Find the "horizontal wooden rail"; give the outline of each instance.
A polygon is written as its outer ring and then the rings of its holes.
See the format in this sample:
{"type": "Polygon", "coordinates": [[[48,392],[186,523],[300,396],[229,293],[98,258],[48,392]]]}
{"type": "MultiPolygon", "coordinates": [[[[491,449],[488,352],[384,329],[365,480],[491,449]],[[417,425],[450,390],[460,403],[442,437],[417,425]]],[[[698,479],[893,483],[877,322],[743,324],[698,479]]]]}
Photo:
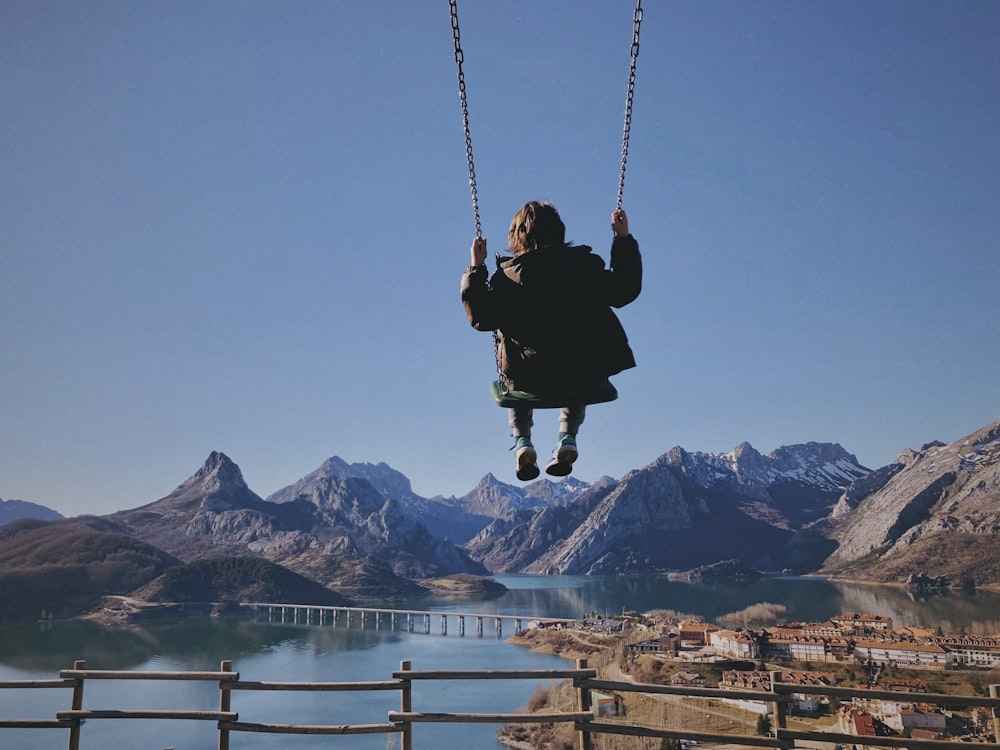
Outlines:
{"type": "Polygon", "coordinates": [[[110,719],[168,719],[222,721],[236,721],[238,717],[238,712],[157,709],[153,710],[142,709],[132,710],[100,710],[72,709],[56,712],[57,719],[63,720],[110,719]]]}
{"type": "Polygon", "coordinates": [[[397,681],[328,682],[268,682],[241,681],[220,684],[220,689],[226,691],[244,690],[255,691],[305,691],[324,692],[347,691],[376,691],[401,690],[401,683],[397,681]]]}
{"type": "MultiPolygon", "coordinates": [[[[861,737],[849,734],[824,731],[820,739],[824,742],[859,745],[859,744],[898,748],[906,748],[910,750],[955,750],[962,744],[955,741],[929,740],[918,740],[901,736],[889,737],[861,737]]],[[[815,740],[820,737],[820,733],[778,729],[776,733],[778,738],[791,741],[798,740],[815,740]]],[[[1000,750],[1000,744],[994,743],[977,742],[971,746],[978,750],[1000,750]]]]}
{"type": "Polygon", "coordinates": [[[49,728],[69,728],[74,725],[72,721],[66,721],[55,719],[0,719],[0,728],[42,729],[49,728]]]}
{"type": "MultiPolygon", "coordinates": [[[[770,737],[688,731],[684,730],[659,729],[629,724],[590,721],[592,722],[576,722],[575,730],[585,732],[662,739],[677,739],[694,740],[700,742],[775,748],[789,748],[790,743],[781,739],[770,737]]],[[[856,745],[860,738],[854,736],[853,740],[856,745]]],[[[864,744],[878,744],[869,742],[866,736],[864,744]]],[[[809,739],[816,740],[818,735],[814,735],[809,739]]],[[[825,741],[825,735],[821,738],[825,741]]],[[[955,750],[954,746],[949,750],[955,750]]]]}
{"type": "Polygon", "coordinates": [[[305,735],[349,735],[391,733],[402,731],[404,725],[400,723],[368,724],[350,725],[298,725],[221,721],[218,729],[240,732],[246,732],[305,735]]]}
{"type": "MultiPolygon", "coordinates": [[[[853,698],[860,698],[896,701],[910,703],[914,701],[939,705],[949,705],[973,707],[978,706],[989,707],[997,705],[997,699],[983,696],[963,696],[935,693],[916,693],[912,692],[850,688],[820,685],[802,685],[795,683],[778,682],[774,687],[776,692],[786,694],[820,695],[853,698]]],[[[774,701],[773,696],[763,699],[774,701]]]]}
{"type": "Polygon", "coordinates": [[[0,681],[0,689],[38,689],[61,688],[72,688],[77,685],[77,681],[73,679],[62,679],[58,680],[20,680],[0,681]]]}
{"type": "MultiPolygon", "coordinates": [[[[590,679],[582,679],[577,681],[577,686],[603,691],[636,692],[648,694],[661,694],[708,698],[724,698],[736,700],[748,700],[770,702],[792,702],[791,693],[785,695],[768,692],[745,690],[726,690],[715,688],[702,688],[590,679]]],[[[912,702],[912,693],[910,698],[912,702]]]]}
{"type": "Polygon", "coordinates": [[[411,723],[523,723],[580,722],[593,720],[594,716],[592,711],[576,712],[525,713],[438,713],[416,712],[399,712],[389,711],[388,720],[411,723]]]}
{"type": "Polygon", "coordinates": [[[603,691],[640,692],[650,694],[664,694],[708,698],[724,698],[734,700],[748,700],[772,703],[777,702],[790,703],[794,694],[834,696],[838,697],[889,700],[911,703],[915,701],[937,705],[975,707],[997,707],[997,699],[984,696],[962,696],[946,694],[843,688],[831,686],[800,685],[796,683],[776,683],[773,691],[736,690],[649,684],[593,679],[581,679],[576,683],[580,686],[603,691]]]}
{"type": "Polygon", "coordinates": [[[60,677],[74,679],[135,680],[170,680],[193,681],[239,681],[239,672],[195,672],[182,672],[103,670],[75,669],[60,670],[60,677]]]}
{"type": "Polygon", "coordinates": [[[596,669],[554,669],[550,670],[450,670],[415,671],[403,670],[393,672],[393,678],[398,679],[427,680],[494,680],[517,679],[583,679],[596,677],[596,669]]]}

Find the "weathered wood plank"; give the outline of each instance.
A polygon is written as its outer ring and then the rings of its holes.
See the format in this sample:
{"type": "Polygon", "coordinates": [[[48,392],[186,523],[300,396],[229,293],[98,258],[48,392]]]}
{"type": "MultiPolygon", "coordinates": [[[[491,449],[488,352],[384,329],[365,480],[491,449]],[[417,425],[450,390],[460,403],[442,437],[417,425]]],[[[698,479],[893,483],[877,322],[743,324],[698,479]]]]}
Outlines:
{"type": "Polygon", "coordinates": [[[76,684],[76,680],[66,679],[68,680],[20,680],[0,681],[0,689],[10,688],[13,689],[50,688],[73,688],[76,684]]]}
{"type": "MultiPolygon", "coordinates": [[[[678,739],[690,739],[702,742],[715,742],[733,745],[743,745],[756,747],[787,748],[789,743],[780,739],[769,737],[736,735],[685,731],[681,730],[657,729],[628,724],[616,724],[601,722],[585,722],[576,723],[575,730],[580,731],[640,737],[678,739]]],[[[810,739],[816,739],[817,735],[813,735],[810,739]]],[[[869,744],[866,736],[865,741],[869,744]]]]}
{"type": "Polygon", "coordinates": [[[392,673],[395,679],[443,680],[491,680],[514,679],[579,679],[592,678],[596,676],[596,669],[559,669],[555,670],[441,670],[419,671],[396,671],[392,673]]]}
{"type": "Polygon", "coordinates": [[[420,723],[524,723],[579,722],[593,720],[594,716],[592,711],[582,712],[522,713],[437,713],[415,712],[399,712],[389,711],[388,715],[389,721],[420,723]]]}
{"type": "Polygon", "coordinates": [[[70,728],[75,723],[69,720],[63,721],[56,719],[0,719],[0,728],[70,728]]]}
{"type": "Polygon", "coordinates": [[[405,725],[398,723],[346,725],[294,725],[224,721],[219,723],[219,729],[240,732],[316,735],[349,735],[391,733],[401,731],[405,725]]]}
{"type": "MultiPolygon", "coordinates": [[[[777,683],[775,692],[768,692],[680,686],[661,685],[592,679],[580,679],[577,685],[603,691],[614,691],[680,695],[689,697],[728,698],[769,702],[790,702],[793,694],[810,694],[850,698],[857,697],[908,702],[914,701],[914,694],[908,692],[838,687],[821,685],[817,686],[801,685],[790,683],[777,683]]],[[[983,696],[964,696],[944,694],[920,693],[920,701],[939,705],[997,707],[997,699],[983,696]]]]}
{"type": "Polygon", "coordinates": [[[931,703],[940,705],[997,707],[997,699],[983,696],[956,695],[933,693],[920,693],[917,699],[912,692],[852,688],[821,685],[801,685],[793,683],[778,683],[775,687],[778,692],[844,697],[862,697],[868,699],[891,700],[911,703],[916,699],[923,703],[931,703]]]}
{"type": "Polygon", "coordinates": [[[263,682],[241,681],[239,682],[220,685],[220,689],[225,690],[292,691],[375,691],[402,690],[402,683],[397,681],[330,682],[263,682]]]}
{"type": "Polygon", "coordinates": [[[174,719],[193,720],[234,721],[238,720],[238,712],[156,709],[122,710],[104,709],[96,710],[80,709],[76,710],[70,709],[55,712],[58,720],[91,719],[174,719]]]}
{"type": "Polygon", "coordinates": [[[72,679],[115,679],[138,680],[172,680],[235,681],[239,680],[239,672],[185,672],[175,671],[175,672],[106,670],[68,669],[59,671],[60,677],[72,679]]]}
{"type": "MultiPolygon", "coordinates": [[[[906,748],[910,750],[955,750],[957,742],[942,740],[918,740],[901,736],[889,737],[876,737],[864,736],[864,745],[900,748],[906,748]]],[[[824,731],[822,735],[822,742],[846,744],[858,744],[859,737],[853,735],[824,731]]],[[[790,730],[778,730],[777,735],[780,739],[795,740],[815,740],[819,733],[790,730]]],[[[1000,743],[977,743],[973,746],[978,750],[1000,750],[1000,743]]],[[[926,694],[919,694],[909,693],[911,701],[915,695],[922,700],[926,694]]]]}
{"type": "Polygon", "coordinates": [[[779,695],[769,692],[745,690],[727,690],[716,688],[706,688],[664,685],[591,679],[578,680],[579,686],[602,691],[614,691],[638,693],[678,695],[692,697],[725,698],[760,701],[764,702],[791,702],[791,695],[779,695]]]}

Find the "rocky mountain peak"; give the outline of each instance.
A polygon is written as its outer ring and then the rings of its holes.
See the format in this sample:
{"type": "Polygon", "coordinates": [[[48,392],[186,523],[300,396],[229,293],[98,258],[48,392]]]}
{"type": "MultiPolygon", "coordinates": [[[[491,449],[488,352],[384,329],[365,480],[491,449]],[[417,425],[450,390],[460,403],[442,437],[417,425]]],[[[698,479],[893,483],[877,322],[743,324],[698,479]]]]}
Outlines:
{"type": "Polygon", "coordinates": [[[871,578],[893,580],[914,569],[930,571],[933,577],[962,577],[977,583],[994,581],[1000,560],[997,536],[1000,525],[1000,419],[961,440],[946,444],[936,441],[924,445],[917,451],[904,451],[896,463],[874,474],[857,493],[846,493],[837,509],[852,511],[838,515],[834,536],[840,545],[826,563],[826,570],[871,578]]]}
{"type": "Polygon", "coordinates": [[[220,494],[231,494],[245,491],[249,489],[238,465],[223,453],[214,450],[200,469],[178,489],[199,489],[205,496],[220,494]]]}
{"type": "Polygon", "coordinates": [[[416,499],[409,479],[404,475],[383,462],[375,463],[348,463],[337,455],[325,460],[320,467],[293,484],[279,490],[267,498],[271,502],[281,503],[290,502],[301,494],[309,492],[312,485],[326,479],[363,479],[375,489],[381,496],[405,502],[416,499]]]}
{"type": "Polygon", "coordinates": [[[501,482],[492,473],[488,473],[483,476],[475,486],[474,491],[485,490],[490,490],[502,486],[508,486],[501,482]]]}
{"type": "Polygon", "coordinates": [[[524,489],[500,481],[489,472],[480,480],[472,491],[461,498],[461,502],[470,513],[496,518],[503,518],[511,515],[519,509],[530,506],[534,507],[541,504],[526,499],[526,493],[524,489]]]}
{"type": "Polygon", "coordinates": [[[764,457],[748,442],[744,441],[735,447],[732,452],[726,455],[727,460],[736,467],[747,466],[751,467],[760,464],[764,457]]]}

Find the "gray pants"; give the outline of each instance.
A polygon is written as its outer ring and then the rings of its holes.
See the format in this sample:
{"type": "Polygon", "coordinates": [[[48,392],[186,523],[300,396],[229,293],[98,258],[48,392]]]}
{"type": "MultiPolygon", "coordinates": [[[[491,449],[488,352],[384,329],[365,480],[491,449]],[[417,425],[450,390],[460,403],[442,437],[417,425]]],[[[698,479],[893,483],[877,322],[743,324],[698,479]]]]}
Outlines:
{"type": "MultiPolygon", "coordinates": [[[[530,438],[533,424],[533,408],[525,406],[508,408],[510,426],[515,439],[521,437],[530,438]]],[[[560,433],[565,433],[576,435],[585,418],[586,406],[581,405],[570,407],[562,407],[560,411],[559,424],[560,433]]]]}

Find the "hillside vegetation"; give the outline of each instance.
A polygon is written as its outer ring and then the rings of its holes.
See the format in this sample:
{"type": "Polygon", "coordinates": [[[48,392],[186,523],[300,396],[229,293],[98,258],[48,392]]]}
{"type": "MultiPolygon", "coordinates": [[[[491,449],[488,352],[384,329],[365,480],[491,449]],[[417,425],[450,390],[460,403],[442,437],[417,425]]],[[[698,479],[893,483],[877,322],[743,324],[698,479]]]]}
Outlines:
{"type": "Polygon", "coordinates": [[[347,604],[347,598],[324,587],[318,583],[264,559],[244,556],[202,559],[170,569],[136,593],[136,598],[152,602],[209,602],[226,604],[244,601],[281,602],[331,606],[347,604]]]}
{"type": "Polygon", "coordinates": [[[45,615],[59,617],[74,616],[98,604],[102,596],[133,591],[180,563],[178,559],[148,544],[123,534],[95,529],[74,521],[48,522],[24,519],[0,528],[0,621],[45,615]]]}

